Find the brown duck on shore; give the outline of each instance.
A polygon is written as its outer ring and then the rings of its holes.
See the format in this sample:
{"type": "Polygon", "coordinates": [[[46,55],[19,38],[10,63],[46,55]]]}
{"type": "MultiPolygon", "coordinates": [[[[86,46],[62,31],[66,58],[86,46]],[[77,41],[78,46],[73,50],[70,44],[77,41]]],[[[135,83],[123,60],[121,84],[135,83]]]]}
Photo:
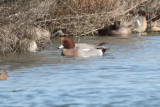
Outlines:
{"type": "Polygon", "coordinates": [[[8,80],[9,78],[9,76],[5,69],[0,68],[0,80],[8,80]]]}
{"type": "Polygon", "coordinates": [[[131,32],[132,31],[128,28],[122,27],[120,25],[120,21],[115,21],[113,25],[111,25],[108,27],[101,29],[98,30],[98,34],[102,36],[108,35],[109,36],[128,36],[131,32]]]}

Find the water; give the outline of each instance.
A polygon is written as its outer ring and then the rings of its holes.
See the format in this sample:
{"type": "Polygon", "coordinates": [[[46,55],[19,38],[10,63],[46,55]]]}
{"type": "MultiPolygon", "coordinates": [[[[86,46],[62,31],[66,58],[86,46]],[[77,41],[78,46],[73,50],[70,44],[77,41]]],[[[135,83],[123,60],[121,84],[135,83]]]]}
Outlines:
{"type": "MultiPolygon", "coordinates": [[[[33,54],[27,54],[0,56],[0,66],[7,69],[8,74],[10,75],[10,79],[6,81],[0,81],[0,107],[159,107],[160,105],[160,65],[160,34],[155,35],[141,36],[134,36],[129,38],[107,37],[89,37],[81,38],[80,41],[83,42],[92,43],[107,42],[106,47],[111,49],[102,57],[74,58],[66,58],[59,55],[61,51],[56,48],[59,46],[59,38],[55,38],[53,41],[52,47],[45,51],[43,51],[33,54]]],[[[75,40],[78,41],[78,38],[75,40]]]]}

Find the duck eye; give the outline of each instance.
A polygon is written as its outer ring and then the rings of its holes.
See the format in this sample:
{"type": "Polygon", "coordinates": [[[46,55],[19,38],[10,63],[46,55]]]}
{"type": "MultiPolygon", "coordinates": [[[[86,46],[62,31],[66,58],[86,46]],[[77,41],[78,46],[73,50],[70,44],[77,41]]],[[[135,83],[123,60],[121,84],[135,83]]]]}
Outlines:
{"type": "Polygon", "coordinates": [[[65,39],[64,44],[67,44],[69,42],[66,40],[65,39]]]}

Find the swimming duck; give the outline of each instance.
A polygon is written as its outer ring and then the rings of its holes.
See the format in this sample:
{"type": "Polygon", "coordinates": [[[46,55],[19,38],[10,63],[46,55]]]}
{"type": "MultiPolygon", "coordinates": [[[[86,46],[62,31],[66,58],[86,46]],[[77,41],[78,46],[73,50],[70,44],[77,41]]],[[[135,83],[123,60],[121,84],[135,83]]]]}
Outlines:
{"type": "Polygon", "coordinates": [[[62,56],[73,57],[84,57],[99,56],[103,56],[106,50],[106,48],[102,46],[92,45],[93,44],[79,43],[74,43],[74,42],[71,38],[67,37],[62,37],[61,40],[61,46],[58,48],[62,49],[62,56]]]}
{"type": "Polygon", "coordinates": [[[128,36],[131,32],[132,31],[128,28],[122,27],[120,25],[120,21],[115,21],[114,24],[109,26],[109,27],[102,29],[98,30],[99,35],[103,35],[102,36],[104,35],[113,36],[128,36]]]}
{"type": "Polygon", "coordinates": [[[145,32],[145,31],[147,27],[147,20],[146,19],[147,13],[146,9],[142,9],[139,11],[139,15],[136,19],[135,23],[135,27],[133,31],[134,32],[141,33],[145,32]]]}
{"type": "Polygon", "coordinates": [[[9,76],[5,69],[0,68],[0,80],[8,80],[9,78],[9,76]]]}

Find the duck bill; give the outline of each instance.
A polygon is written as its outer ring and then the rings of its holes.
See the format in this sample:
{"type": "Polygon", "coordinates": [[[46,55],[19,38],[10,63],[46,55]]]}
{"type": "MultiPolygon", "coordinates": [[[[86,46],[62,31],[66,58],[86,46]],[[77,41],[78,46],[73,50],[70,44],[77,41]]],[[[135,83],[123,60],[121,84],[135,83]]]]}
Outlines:
{"type": "Polygon", "coordinates": [[[63,49],[65,47],[61,44],[59,47],[59,49],[63,49]]]}

